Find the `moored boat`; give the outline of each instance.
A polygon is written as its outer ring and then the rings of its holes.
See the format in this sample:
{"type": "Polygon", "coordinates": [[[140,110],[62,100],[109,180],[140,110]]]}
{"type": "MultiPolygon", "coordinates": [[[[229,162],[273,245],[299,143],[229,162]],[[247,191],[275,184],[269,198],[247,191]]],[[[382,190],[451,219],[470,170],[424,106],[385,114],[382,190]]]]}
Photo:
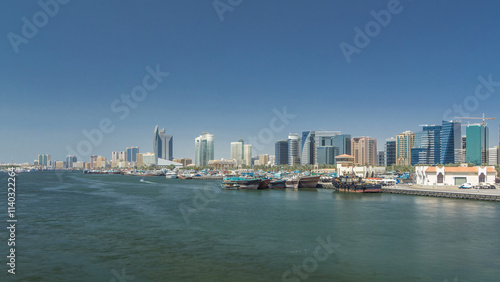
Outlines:
{"type": "Polygon", "coordinates": [[[176,175],[178,174],[172,171],[168,172],[165,174],[165,175],[167,179],[175,179],[179,176],[176,175]]]}
{"type": "Polygon", "coordinates": [[[377,183],[372,183],[364,181],[359,177],[339,177],[333,179],[332,183],[337,191],[342,192],[366,193],[382,193],[382,185],[377,183]]]}
{"type": "Polygon", "coordinates": [[[264,179],[262,180],[261,180],[259,184],[258,189],[265,189],[269,188],[269,185],[271,181],[270,179],[264,179]]]}
{"type": "Polygon", "coordinates": [[[280,180],[275,180],[270,182],[269,184],[269,188],[272,189],[282,189],[286,188],[286,180],[284,180],[278,179],[280,180]]]}
{"type": "Polygon", "coordinates": [[[240,189],[247,189],[254,190],[258,189],[261,182],[261,179],[253,178],[230,177],[225,177],[227,178],[224,178],[222,183],[228,186],[237,186],[239,190],[240,189]]]}
{"type": "Polygon", "coordinates": [[[286,180],[286,187],[289,188],[316,188],[320,178],[320,176],[300,176],[302,177],[297,177],[291,178],[286,180]]]}

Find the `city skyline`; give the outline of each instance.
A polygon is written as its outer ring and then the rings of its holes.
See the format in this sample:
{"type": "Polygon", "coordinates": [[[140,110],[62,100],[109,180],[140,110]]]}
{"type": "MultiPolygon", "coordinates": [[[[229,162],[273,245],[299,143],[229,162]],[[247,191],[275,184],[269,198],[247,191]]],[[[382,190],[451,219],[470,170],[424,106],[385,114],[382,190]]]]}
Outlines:
{"type": "MultiPolygon", "coordinates": [[[[13,33],[23,35],[23,16],[32,21],[34,14],[42,9],[37,2],[9,1],[1,4],[0,33],[4,34],[0,91],[4,99],[0,107],[0,117],[11,122],[8,138],[0,140],[0,162],[31,162],[41,153],[51,154],[54,159],[62,160],[83,141],[89,141],[92,147],[89,154],[110,156],[110,152],[131,146],[151,148],[151,127],[161,123],[175,138],[175,157],[195,158],[191,141],[202,132],[210,132],[216,136],[215,159],[229,156],[228,143],[242,138],[252,145],[254,154],[273,153],[274,142],[254,143],[262,129],[268,129],[277,112],[292,115],[274,135],[273,141],[286,138],[288,133],[310,130],[335,130],[382,140],[408,130],[415,132],[421,123],[439,124],[456,116],[480,116],[483,112],[495,116],[500,82],[500,63],[491,59],[497,56],[500,37],[495,36],[499,2],[486,0],[480,5],[464,1],[457,5],[416,1],[400,1],[401,12],[393,15],[390,23],[347,60],[340,46],[344,43],[355,47],[356,28],[363,29],[374,20],[372,14],[387,8],[388,1],[345,2],[319,1],[313,5],[302,1],[246,2],[220,20],[211,3],[150,1],[143,3],[125,0],[119,9],[113,4],[90,1],[61,4],[58,13],[26,43],[20,43],[16,51],[6,35],[13,33]],[[88,136],[101,137],[94,132],[102,126],[102,137],[92,143],[88,136]],[[146,88],[146,94],[137,91],[146,88]]],[[[498,144],[498,134],[490,134],[490,144],[498,144]]],[[[489,121],[489,127],[497,129],[498,121],[489,121]]],[[[384,149],[380,141],[377,150],[384,149]]]]}
{"type": "MultiPolygon", "coordinates": [[[[297,137],[302,144],[298,144],[299,164],[305,164],[301,158],[304,154],[302,146],[304,145],[303,142],[302,135],[307,133],[307,138],[311,138],[309,133],[313,133],[313,137],[317,143],[320,137],[314,137],[314,134],[332,134],[339,137],[348,136],[348,138],[368,138],[372,139],[371,137],[363,135],[355,136],[351,134],[345,133],[340,132],[342,131],[316,131],[313,130],[309,131],[302,131],[299,133],[290,132],[287,136],[290,137],[290,134],[297,137]]],[[[411,133],[415,136],[412,138],[419,138],[418,135],[425,132],[426,128],[439,127],[441,131],[445,127],[434,125],[424,125],[424,131],[418,130],[413,131],[411,130],[405,130],[405,131],[383,139],[382,138],[383,142],[377,142],[378,138],[374,138],[375,139],[376,149],[375,156],[378,151],[386,151],[386,142],[388,139],[397,137],[399,135],[404,134],[407,132],[411,133]]],[[[244,145],[240,146],[243,151],[244,147],[248,145],[251,147],[252,144],[244,144],[245,140],[246,139],[240,138],[238,142],[229,141],[227,144],[222,144],[218,147],[227,147],[225,151],[227,151],[227,155],[217,154],[217,148],[215,145],[219,143],[212,141],[214,160],[225,159],[233,159],[232,149],[233,143],[243,142],[244,145]],[[216,155],[223,155],[219,157],[216,155]]],[[[90,157],[99,155],[105,157],[110,160],[114,160],[115,156],[114,157],[115,153],[124,153],[128,161],[127,151],[131,148],[137,148],[136,154],[138,152],[141,146],[128,146],[122,151],[111,151],[106,153],[98,154],[91,154],[82,158],[79,158],[78,161],[82,161],[86,162],[90,157]]],[[[65,155],[60,158],[51,157],[59,154],[53,154],[53,153],[44,151],[43,153],[38,153],[30,162],[30,160],[22,162],[13,162],[16,163],[33,163],[33,161],[39,161],[40,157],[45,154],[54,161],[66,161],[68,156],[74,156],[69,154],[65,155]]],[[[252,157],[263,155],[275,155],[275,143],[281,140],[279,138],[272,141],[272,149],[268,152],[260,152],[258,151],[254,153],[252,149],[249,149],[251,153],[252,157]]],[[[196,156],[196,143],[192,149],[192,158],[188,153],[180,155],[173,155],[172,159],[175,158],[179,159],[184,158],[192,159],[194,164],[196,156]]],[[[157,125],[154,130],[155,140],[159,133],[165,136],[169,140],[169,144],[173,144],[174,135],[166,135],[165,130],[159,130],[157,125]]],[[[488,135],[488,141],[485,142],[489,144],[487,145],[485,150],[487,151],[495,146],[499,143],[491,143],[491,135],[488,135]]],[[[154,142],[150,149],[145,145],[145,152],[153,152],[155,148],[154,142]]],[[[436,163],[441,163],[444,157],[441,152],[438,151],[437,153],[439,157],[435,157],[441,161],[436,163]]],[[[481,123],[466,123],[461,126],[466,128],[470,125],[475,126],[481,123]]],[[[416,149],[421,147],[421,144],[417,145],[412,143],[411,149],[416,149]]],[[[460,157],[461,153],[460,151],[457,155],[456,149],[452,150],[456,156],[454,156],[455,158],[460,157]]],[[[466,132],[465,128],[462,132],[461,137],[466,137],[466,132]]],[[[443,121],[443,124],[447,124],[452,121],[443,121]]],[[[0,163],[6,164],[11,162],[4,162],[0,160],[0,163]]],[[[408,152],[411,156],[413,150],[409,150],[408,152]]],[[[210,138],[214,138],[215,134],[207,134],[213,136],[210,138]]],[[[201,137],[207,133],[204,133],[196,139],[201,137]]],[[[339,156],[343,152],[342,148],[339,154],[339,156]]],[[[316,158],[316,152],[312,155],[316,158]]],[[[491,128],[486,124],[487,128],[491,128]]],[[[486,157],[482,157],[487,161],[486,157]]],[[[498,126],[500,135],[500,125],[499,128],[498,126]]],[[[419,127],[423,127],[420,124],[419,127]]],[[[243,152],[240,154],[244,154],[244,150],[243,152]]],[[[348,143],[350,144],[350,140],[348,143]]],[[[309,152],[307,155],[309,156],[309,152]]],[[[461,147],[461,141],[460,144],[461,147]]]]}

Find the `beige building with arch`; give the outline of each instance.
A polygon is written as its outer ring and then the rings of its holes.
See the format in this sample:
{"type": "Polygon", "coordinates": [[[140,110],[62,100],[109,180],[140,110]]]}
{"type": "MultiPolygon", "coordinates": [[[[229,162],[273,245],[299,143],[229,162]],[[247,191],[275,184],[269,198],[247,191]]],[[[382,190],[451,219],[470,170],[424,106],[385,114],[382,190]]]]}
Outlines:
{"type": "Polygon", "coordinates": [[[459,186],[465,183],[469,183],[473,185],[477,185],[480,183],[495,183],[495,180],[497,173],[496,169],[492,166],[488,166],[482,167],[478,166],[474,167],[441,167],[417,166],[415,169],[416,184],[423,185],[440,185],[459,186]]]}

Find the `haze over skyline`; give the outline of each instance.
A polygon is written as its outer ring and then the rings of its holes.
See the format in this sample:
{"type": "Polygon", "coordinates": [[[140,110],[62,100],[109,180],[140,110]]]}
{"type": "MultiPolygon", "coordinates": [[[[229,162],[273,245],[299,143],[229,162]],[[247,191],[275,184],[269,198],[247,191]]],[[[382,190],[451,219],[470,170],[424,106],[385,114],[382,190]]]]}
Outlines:
{"type": "MultiPolygon", "coordinates": [[[[51,154],[53,159],[63,160],[68,153],[66,146],[74,147],[86,138],[82,131],[96,129],[103,119],[108,119],[115,130],[103,134],[103,141],[92,148],[92,153],[110,158],[112,151],[121,151],[130,146],[139,146],[142,152],[152,152],[153,132],[156,124],[174,138],[174,158],[194,158],[194,139],[204,131],[215,135],[215,159],[230,157],[230,142],[257,136],[275,116],[274,109],[296,115],[263,149],[253,154],[274,154],[274,142],[286,138],[289,132],[299,133],[310,130],[333,130],[354,136],[369,136],[378,139],[378,148],[383,149],[384,140],[406,130],[419,131],[421,124],[440,124],[444,117],[488,115],[497,118],[500,87],[500,64],[497,60],[500,40],[499,1],[455,1],[451,3],[424,1],[316,1],[312,3],[301,1],[244,1],[223,14],[223,21],[210,1],[128,1],[72,1],[58,6],[59,10],[32,37],[14,48],[8,34],[23,35],[23,16],[32,23],[35,14],[44,9],[35,1],[5,1],[0,4],[1,56],[0,81],[2,129],[4,138],[0,138],[0,162],[31,162],[40,154],[51,154]],[[397,4],[398,9],[362,48],[356,47],[356,26],[366,34],[365,26],[375,20],[373,14],[397,4]],[[129,104],[122,99],[138,86],[144,86],[148,93],[129,104]],[[342,41],[359,49],[348,60],[340,48],[342,41]],[[124,110],[117,110],[119,106],[129,108],[127,116],[124,110]],[[155,73],[169,73],[155,78],[155,73]]],[[[490,148],[498,144],[498,120],[488,121],[490,132],[490,148]]]]}

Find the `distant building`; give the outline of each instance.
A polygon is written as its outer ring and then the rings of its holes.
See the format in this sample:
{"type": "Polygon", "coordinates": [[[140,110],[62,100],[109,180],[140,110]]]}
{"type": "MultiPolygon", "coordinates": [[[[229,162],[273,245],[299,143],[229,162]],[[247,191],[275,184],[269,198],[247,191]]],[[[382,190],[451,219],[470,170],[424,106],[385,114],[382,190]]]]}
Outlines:
{"type": "MultiPolygon", "coordinates": [[[[165,129],[163,129],[159,130],[158,125],[155,128],[154,133],[153,146],[153,150],[156,159],[160,158],[163,159],[169,160],[173,160],[173,136],[165,134],[165,129]]],[[[157,160],[154,161],[157,163],[157,160]]]]}
{"type": "Polygon", "coordinates": [[[237,160],[236,161],[238,166],[244,164],[244,140],[242,139],[238,140],[240,141],[235,142],[231,142],[231,159],[237,160]]]}
{"type": "Polygon", "coordinates": [[[442,121],[441,144],[440,159],[439,163],[443,164],[462,163],[462,140],[461,123],[457,121],[442,121]]]}
{"type": "Polygon", "coordinates": [[[287,165],[288,163],[288,141],[286,140],[280,140],[275,143],[275,164],[278,165],[287,165]]]}
{"type": "Polygon", "coordinates": [[[58,169],[64,169],[64,162],[62,161],[57,161],[55,162],[56,166],[55,168],[58,169]]]}
{"type": "MultiPolygon", "coordinates": [[[[441,158],[441,136],[442,126],[434,125],[424,125],[422,131],[415,133],[414,142],[413,146],[411,149],[411,165],[422,164],[432,165],[440,163],[441,158]]],[[[454,160],[454,152],[452,147],[453,158],[454,160]]]]}
{"type": "Polygon", "coordinates": [[[272,166],[274,166],[276,162],[275,159],[275,155],[269,155],[269,164],[272,166]]]}
{"type": "Polygon", "coordinates": [[[251,166],[252,164],[252,145],[250,144],[245,144],[244,147],[244,162],[246,166],[251,166]]]}
{"type": "MultiPolygon", "coordinates": [[[[157,164],[157,160],[156,155],[155,153],[144,153],[142,154],[138,154],[138,156],[139,158],[139,155],[142,155],[142,165],[148,166],[152,165],[156,165],[157,164]]],[[[139,165],[138,163],[137,165],[139,165]]]]}
{"type": "Polygon", "coordinates": [[[396,146],[396,139],[395,137],[391,137],[391,138],[386,139],[385,149],[386,161],[386,166],[391,166],[395,164],[396,164],[397,147],[396,146]]]}
{"type": "Polygon", "coordinates": [[[346,149],[349,149],[350,154],[350,135],[341,135],[341,131],[316,131],[314,135],[314,160],[313,164],[319,165],[322,164],[330,164],[330,165],[335,163],[335,156],[342,154],[347,154],[346,149]]]}
{"type": "Polygon", "coordinates": [[[195,139],[195,162],[196,166],[207,166],[209,161],[214,159],[214,134],[204,133],[203,134],[196,138],[195,139]]]}
{"type": "Polygon", "coordinates": [[[468,125],[466,129],[466,162],[471,163],[475,165],[480,165],[488,162],[487,156],[487,152],[489,147],[489,138],[488,127],[480,124],[473,125],[468,125]]]}
{"type": "Polygon", "coordinates": [[[179,159],[174,159],[173,162],[181,163],[184,166],[182,167],[186,167],[192,164],[192,159],[186,158],[183,158],[179,159]]]}
{"type": "Polygon", "coordinates": [[[351,146],[352,156],[354,156],[354,163],[360,165],[364,165],[377,166],[377,140],[369,137],[354,137],[351,141],[351,146]]]}
{"type": "Polygon", "coordinates": [[[119,163],[121,161],[125,161],[125,152],[123,151],[113,151],[112,154],[112,163],[115,164],[119,163]]]}
{"type": "Polygon", "coordinates": [[[500,147],[498,146],[496,146],[492,148],[489,148],[488,157],[488,165],[496,165],[500,164],[499,159],[500,161],[500,147]]]}
{"type": "Polygon", "coordinates": [[[73,167],[74,169],[78,169],[82,170],[86,168],[85,165],[86,163],[87,165],[87,163],[79,161],[73,163],[73,167]]]}
{"type": "Polygon", "coordinates": [[[263,155],[259,155],[258,158],[259,158],[258,161],[259,165],[268,165],[270,161],[269,156],[270,155],[265,154],[263,155]]]}
{"type": "Polygon", "coordinates": [[[223,159],[219,160],[211,160],[208,162],[208,166],[213,169],[219,170],[226,169],[232,169],[237,167],[237,163],[236,160],[228,160],[223,159]]]}
{"type": "Polygon", "coordinates": [[[66,167],[69,168],[73,168],[73,165],[76,161],[77,163],[77,157],[72,155],[68,155],[66,158],[66,167]]]}
{"type": "Polygon", "coordinates": [[[101,156],[97,156],[95,163],[95,168],[106,168],[107,166],[107,158],[101,156]]]}
{"type": "Polygon", "coordinates": [[[139,152],[139,147],[127,147],[125,153],[126,157],[126,161],[130,163],[137,162],[137,158],[136,157],[139,152]]]}
{"type": "Polygon", "coordinates": [[[396,136],[396,165],[411,165],[411,149],[414,145],[415,133],[414,133],[410,131],[406,131],[396,136]]]}
{"type": "Polygon", "coordinates": [[[462,136],[462,163],[466,163],[466,136],[464,136],[466,135],[462,136]]]}
{"type": "Polygon", "coordinates": [[[335,157],[339,155],[339,149],[338,147],[330,146],[320,146],[316,148],[316,164],[320,165],[324,164],[329,165],[334,165],[335,163],[335,157]]]}
{"type": "Polygon", "coordinates": [[[302,134],[300,150],[300,164],[303,165],[310,165],[315,163],[315,131],[303,131],[302,134]]]}
{"type": "Polygon", "coordinates": [[[97,157],[99,156],[95,155],[91,155],[89,158],[89,162],[91,170],[92,169],[97,168],[97,157]]]}
{"type": "Polygon", "coordinates": [[[38,156],[38,165],[43,166],[48,166],[48,162],[50,161],[50,155],[46,154],[41,154],[39,155],[38,156]]]}
{"type": "Polygon", "coordinates": [[[385,166],[386,161],[385,158],[385,151],[378,151],[377,160],[377,166],[385,166]]]}
{"type": "Polygon", "coordinates": [[[300,163],[300,139],[301,139],[299,135],[294,133],[290,133],[288,137],[288,165],[292,166],[295,165],[299,165],[300,163]]]}

